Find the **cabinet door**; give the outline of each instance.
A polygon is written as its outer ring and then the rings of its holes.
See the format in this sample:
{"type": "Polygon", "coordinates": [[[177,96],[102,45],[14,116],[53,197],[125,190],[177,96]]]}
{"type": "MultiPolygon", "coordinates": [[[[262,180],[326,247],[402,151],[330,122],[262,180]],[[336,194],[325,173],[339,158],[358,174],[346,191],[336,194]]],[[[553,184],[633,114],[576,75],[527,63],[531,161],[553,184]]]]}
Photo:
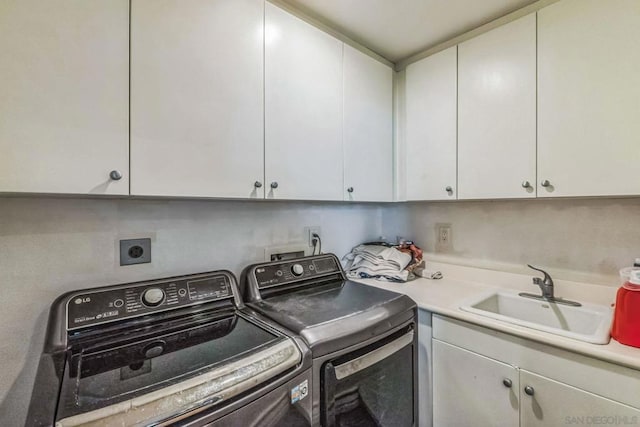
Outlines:
{"type": "Polygon", "coordinates": [[[131,194],[172,196],[263,197],[264,186],[257,188],[254,184],[263,182],[263,2],[259,0],[132,0],[131,45],[131,194]]]}
{"type": "Polygon", "coordinates": [[[519,421],[518,371],[515,367],[433,339],[433,426],[501,426],[510,427],[517,426],[519,421]]]}
{"type": "Polygon", "coordinates": [[[393,197],[393,137],[392,133],[393,81],[393,71],[387,66],[349,46],[344,45],[344,68],[343,72],[344,86],[344,199],[362,201],[391,201],[393,197]]]}
{"type": "Polygon", "coordinates": [[[458,49],[459,71],[458,198],[465,199],[500,198],[520,198],[535,197],[536,166],[536,16],[529,15],[460,44],[458,49]]]}
{"type": "Polygon", "coordinates": [[[532,373],[525,370],[520,370],[521,398],[521,427],[572,425],[582,425],[603,424],[618,425],[637,424],[640,420],[640,410],[622,404],[565,384],[532,373]],[[529,387],[533,395],[525,393],[525,387],[529,387]]]}
{"type": "Polygon", "coordinates": [[[266,198],[326,200],[343,200],[342,93],[342,65],[343,43],[292,15],[267,2],[265,6],[265,179],[267,187],[266,198]]]}
{"type": "Polygon", "coordinates": [[[101,0],[83,1],[61,0],[3,0],[0,4],[0,50],[2,54],[0,69],[0,192],[129,194],[128,96],[129,0],[101,0]],[[110,180],[110,171],[116,171],[123,176],[118,180],[110,180]]]}
{"type": "Polygon", "coordinates": [[[640,51],[637,44],[640,37],[640,3],[636,0],[565,0],[538,11],[538,179],[550,181],[548,186],[538,188],[538,195],[548,197],[567,196],[640,195],[640,183],[637,170],[640,163],[640,51]]]}
{"type": "Polygon", "coordinates": [[[408,66],[406,72],[406,182],[407,200],[448,200],[456,198],[457,184],[457,47],[453,47],[408,66]]]}

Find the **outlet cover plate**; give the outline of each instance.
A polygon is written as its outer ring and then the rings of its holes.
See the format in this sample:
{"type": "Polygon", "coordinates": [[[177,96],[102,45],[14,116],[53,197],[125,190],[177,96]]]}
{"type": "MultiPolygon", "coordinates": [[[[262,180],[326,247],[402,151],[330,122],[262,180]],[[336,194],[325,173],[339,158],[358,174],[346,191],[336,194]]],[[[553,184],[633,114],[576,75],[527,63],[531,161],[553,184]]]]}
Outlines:
{"type": "Polygon", "coordinates": [[[151,238],[142,238],[140,239],[133,239],[121,240],[119,241],[120,253],[120,265],[122,266],[146,263],[151,263],[151,238]]]}
{"type": "Polygon", "coordinates": [[[313,235],[314,233],[319,235],[320,237],[321,235],[321,227],[319,226],[308,226],[304,228],[305,234],[307,237],[308,247],[313,247],[312,241],[313,239],[313,235]]]}
{"type": "Polygon", "coordinates": [[[452,250],[452,224],[448,223],[439,223],[435,225],[436,231],[436,252],[444,252],[452,250]]]}

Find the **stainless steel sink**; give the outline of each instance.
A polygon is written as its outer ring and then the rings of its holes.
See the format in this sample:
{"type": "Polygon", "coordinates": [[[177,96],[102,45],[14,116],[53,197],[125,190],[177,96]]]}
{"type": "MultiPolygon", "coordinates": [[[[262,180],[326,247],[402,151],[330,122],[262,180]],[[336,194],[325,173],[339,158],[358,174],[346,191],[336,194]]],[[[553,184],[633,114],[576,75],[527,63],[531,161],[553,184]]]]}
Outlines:
{"type": "Polygon", "coordinates": [[[471,300],[460,308],[461,310],[497,320],[594,344],[607,344],[610,339],[610,333],[613,311],[610,307],[592,304],[583,304],[577,307],[530,299],[520,296],[516,292],[500,291],[491,291],[471,300]]]}

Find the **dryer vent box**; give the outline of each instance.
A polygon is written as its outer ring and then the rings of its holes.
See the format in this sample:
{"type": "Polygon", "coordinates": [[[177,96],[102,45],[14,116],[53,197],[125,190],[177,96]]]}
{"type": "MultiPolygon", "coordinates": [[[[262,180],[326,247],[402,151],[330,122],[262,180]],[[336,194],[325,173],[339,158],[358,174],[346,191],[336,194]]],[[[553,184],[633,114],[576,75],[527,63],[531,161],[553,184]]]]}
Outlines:
{"type": "Polygon", "coordinates": [[[303,257],[311,254],[311,252],[307,246],[303,243],[296,243],[282,246],[273,246],[264,248],[264,261],[281,261],[303,257]]]}

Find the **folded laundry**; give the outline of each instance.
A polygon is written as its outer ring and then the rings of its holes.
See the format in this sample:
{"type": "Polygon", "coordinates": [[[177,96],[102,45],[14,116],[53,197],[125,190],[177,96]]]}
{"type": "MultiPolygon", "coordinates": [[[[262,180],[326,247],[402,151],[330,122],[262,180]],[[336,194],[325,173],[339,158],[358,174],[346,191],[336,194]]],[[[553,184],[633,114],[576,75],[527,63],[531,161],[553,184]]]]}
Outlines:
{"type": "Polygon", "coordinates": [[[406,268],[412,263],[413,257],[411,251],[402,251],[396,248],[382,245],[359,245],[352,249],[353,250],[342,259],[346,261],[345,270],[350,277],[367,278],[376,278],[389,281],[404,282],[408,280],[410,273],[406,268]]]}

